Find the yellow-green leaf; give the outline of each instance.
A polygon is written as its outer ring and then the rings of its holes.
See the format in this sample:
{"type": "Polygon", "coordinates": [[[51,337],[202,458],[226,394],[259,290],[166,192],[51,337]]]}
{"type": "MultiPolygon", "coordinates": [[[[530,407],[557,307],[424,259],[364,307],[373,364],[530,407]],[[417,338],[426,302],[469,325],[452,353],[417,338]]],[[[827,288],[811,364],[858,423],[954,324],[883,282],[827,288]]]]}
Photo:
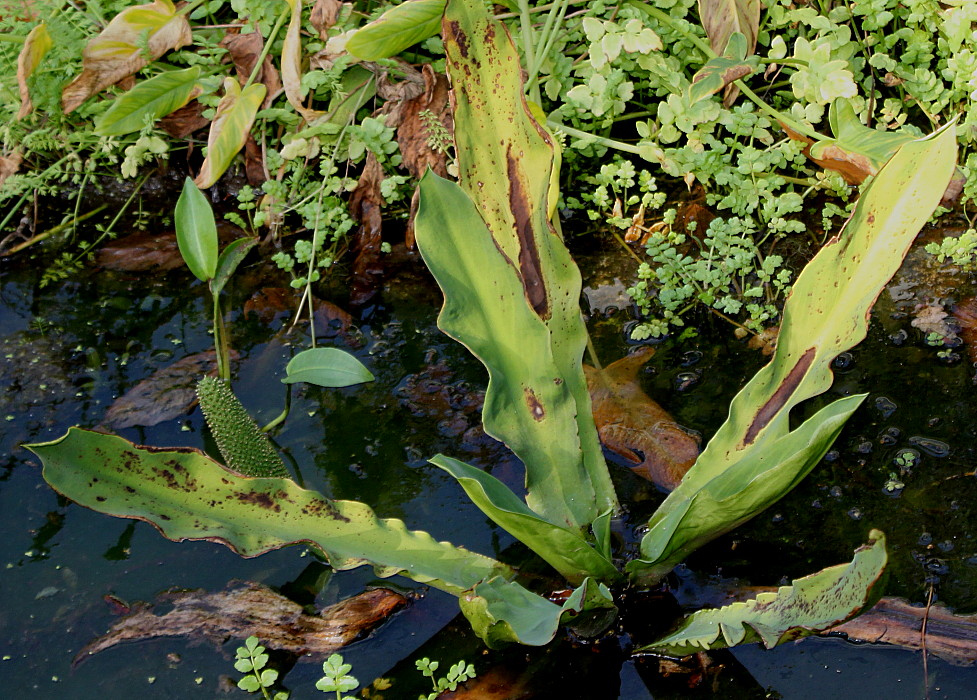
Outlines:
{"type": "Polygon", "coordinates": [[[216,114],[209,132],[207,154],[200,172],[194,182],[200,189],[205,189],[213,185],[227,169],[246,141],[257,112],[261,105],[266,93],[265,85],[255,83],[242,90],[235,78],[227,77],[224,81],[225,94],[218,105],[216,114]]]}
{"type": "Polygon", "coordinates": [[[100,34],[90,41],[83,52],[83,71],[62,92],[62,108],[67,115],[94,94],[128,76],[132,75],[168,51],[191,44],[192,40],[190,27],[185,17],[178,14],[171,0],[156,0],[152,3],[128,8],[117,15],[100,34]]]}
{"type": "Polygon", "coordinates": [[[199,91],[196,82],[200,74],[200,68],[196,66],[187,69],[163,73],[140,83],[132,89],[115,100],[109,109],[98,117],[95,122],[95,133],[99,135],[122,135],[138,131],[143,127],[147,117],[153,122],[185,105],[199,91]]]}
{"type": "Polygon", "coordinates": [[[346,49],[353,55],[360,59],[373,61],[393,56],[415,44],[437,34],[441,27],[441,17],[445,8],[446,0],[409,0],[388,10],[379,18],[356,31],[346,44],[346,49]]]}
{"type": "Polygon", "coordinates": [[[43,57],[53,44],[45,24],[41,23],[34,27],[27,36],[18,58],[17,76],[21,103],[17,118],[21,119],[31,112],[33,108],[27,84],[27,80],[39,64],[43,57]]]}

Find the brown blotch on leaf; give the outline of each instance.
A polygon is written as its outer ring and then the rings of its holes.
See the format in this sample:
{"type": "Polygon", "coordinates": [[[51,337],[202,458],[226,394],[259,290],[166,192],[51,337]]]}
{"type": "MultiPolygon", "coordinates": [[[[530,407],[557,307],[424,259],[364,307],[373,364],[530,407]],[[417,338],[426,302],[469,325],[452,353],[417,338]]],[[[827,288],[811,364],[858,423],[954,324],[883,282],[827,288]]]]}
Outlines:
{"type": "Polygon", "coordinates": [[[512,153],[510,144],[507,148],[506,156],[509,187],[509,206],[514,220],[519,246],[518,264],[524,292],[528,301],[538,316],[545,321],[550,317],[549,302],[541,268],[540,256],[533,228],[533,207],[529,196],[523,186],[523,173],[519,165],[518,158],[512,153]]]}
{"type": "Polygon", "coordinates": [[[528,387],[524,389],[524,394],[526,403],[534,420],[538,422],[544,420],[546,413],[544,408],[537,395],[528,387]]]}
{"type": "Polygon", "coordinates": [[[171,608],[164,615],[155,615],[150,605],[132,606],[135,612],[114,623],[107,633],[89,642],[73,660],[75,666],[90,656],[122,642],[177,636],[205,639],[221,646],[229,637],[243,639],[251,635],[257,636],[266,647],[285,651],[299,656],[310,654],[324,657],[363,636],[408,602],[405,596],[384,588],[369,590],[325,608],[317,614],[307,614],[302,606],[263,585],[249,582],[232,582],[230,589],[222,592],[187,591],[164,593],[157,598],[157,604],[171,608]]]}
{"type": "Polygon", "coordinates": [[[681,426],[657,403],[642,390],[637,374],[654,353],[654,348],[644,347],[600,370],[587,365],[583,366],[592,403],[594,418],[601,441],[607,448],[633,463],[632,469],[638,474],[665,489],[673,490],[695,462],[699,453],[699,437],[681,426]]]}
{"type": "Polygon", "coordinates": [[[758,435],[783,408],[789,400],[805,376],[816,355],[816,349],[812,347],[804,352],[784,379],[771,398],[760,408],[745,435],[743,445],[750,445],[758,435]]]}
{"type": "MultiPolygon", "coordinates": [[[[239,82],[243,85],[247,82],[262,52],[264,45],[264,40],[259,31],[253,31],[247,34],[238,33],[238,29],[228,33],[218,44],[227,50],[236,71],[239,82]]],[[[280,75],[271,60],[270,56],[266,56],[258,73],[257,81],[266,86],[266,95],[261,108],[268,108],[283,88],[280,75]]]]}

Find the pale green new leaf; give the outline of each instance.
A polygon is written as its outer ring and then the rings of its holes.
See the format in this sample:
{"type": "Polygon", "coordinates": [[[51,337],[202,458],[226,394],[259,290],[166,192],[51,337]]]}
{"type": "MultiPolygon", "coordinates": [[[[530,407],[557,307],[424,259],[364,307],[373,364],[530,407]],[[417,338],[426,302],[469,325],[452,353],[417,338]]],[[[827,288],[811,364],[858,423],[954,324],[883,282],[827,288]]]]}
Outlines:
{"type": "Polygon", "coordinates": [[[407,0],[401,4],[391,7],[381,17],[357,30],[346,43],[346,49],[354,56],[362,60],[371,61],[392,57],[411,46],[437,34],[441,28],[441,19],[447,0],[407,0]]]}
{"type": "Polygon", "coordinates": [[[199,279],[206,282],[214,278],[217,270],[218,252],[218,237],[212,208],[206,198],[189,178],[186,178],[182,191],[175,208],[174,223],[179,250],[190,271],[199,279]]]}
{"type": "Polygon", "coordinates": [[[775,356],[733,399],[729,416],[677,488],[670,494],[649,521],[649,530],[641,542],[642,557],[627,566],[633,577],[647,584],[657,580],[692,550],[743,521],[753,506],[764,507],[780,497],[771,493],[756,494],[758,480],[771,479],[784,487],[783,496],[826,450],[824,443],[860,397],[848,397],[820,411],[793,434],[789,430],[789,411],[800,402],[824,392],[832,382],[831,360],[866,337],[869,310],[888,279],[895,273],[914,238],[937,205],[953,171],[956,157],[955,131],[952,124],[930,137],[904,145],[864,191],[851,217],[840,235],[830,240],[800,274],[786,304],[775,356]],[[716,501],[696,508],[694,500],[716,501]],[[715,508],[715,513],[706,519],[702,516],[715,508]],[[788,465],[793,474],[781,472],[788,465]]]}
{"type": "Polygon", "coordinates": [[[286,367],[286,377],[281,380],[287,384],[305,382],[324,387],[344,387],[375,380],[374,375],[356,358],[347,352],[336,348],[311,348],[294,356],[286,367]]]}
{"type": "Polygon", "coordinates": [[[195,66],[182,70],[165,72],[142,82],[114,100],[110,108],[95,120],[95,133],[101,136],[116,136],[136,132],[143,128],[147,120],[153,122],[185,105],[192,98],[200,72],[200,66],[195,66]]]}
{"type": "Polygon", "coordinates": [[[255,83],[242,90],[236,79],[228,77],[223,80],[225,93],[218,104],[217,110],[209,131],[206,157],[200,172],[194,182],[201,189],[205,189],[213,185],[227,169],[235,157],[244,145],[266,93],[266,88],[263,84],[255,83]]]}
{"type": "Polygon", "coordinates": [[[518,56],[504,28],[477,3],[449,2],[445,17],[445,47],[455,95],[455,124],[460,186],[428,173],[422,178],[415,230],[419,249],[446,296],[438,327],[470,349],[486,365],[490,376],[482,418],[488,433],[506,443],[527,466],[527,502],[534,511],[553,524],[581,530],[600,513],[617,506],[595,428],[581,362],[587,336],[579,311],[580,276],[564,245],[549,223],[548,200],[556,155],[551,136],[533,118],[523,96],[518,56]]]}
{"type": "Polygon", "coordinates": [[[875,603],[882,594],[880,586],[887,560],[884,534],[874,529],[869,535],[870,543],[856,550],[852,562],[831,567],[792,582],[791,586],[782,586],[775,592],[761,593],[756,599],[731,604],[718,609],[701,610],[689,616],[676,631],[638,650],[684,656],[708,649],[722,648],[750,642],[761,642],[769,649],[779,644],[823,631],[849,620],[875,603]]]}
{"type": "MultiPolygon", "coordinates": [[[[244,556],[251,557],[292,544],[303,543],[318,548],[338,571],[372,564],[383,578],[397,573],[461,596],[481,581],[496,577],[511,578],[509,568],[496,561],[445,542],[438,542],[425,532],[407,530],[402,520],[378,518],[367,505],[354,501],[332,500],[315,491],[303,489],[289,479],[244,477],[227,470],[196,449],[143,448],[118,437],[72,427],[65,436],[51,442],[27,446],[42,459],[44,479],[56,490],[81,505],[115,516],[144,520],[155,525],[170,540],[208,540],[225,544],[244,556]]],[[[507,584],[515,591],[519,584],[507,584]]]]}
{"type": "Polygon", "coordinates": [[[498,479],[480,469],[443,455],[437,455],[429,461],[451,474],[465,490],[471,500],[494,522],[518,539],[565,577],[571,584],[578,585],[588,576],[593,576],[605,581],[613,581],[620,578],[620,574],[609,560],[597,552],[577,531],[555,525],[543,519],[527,507],[523,501],[498,479]]]}

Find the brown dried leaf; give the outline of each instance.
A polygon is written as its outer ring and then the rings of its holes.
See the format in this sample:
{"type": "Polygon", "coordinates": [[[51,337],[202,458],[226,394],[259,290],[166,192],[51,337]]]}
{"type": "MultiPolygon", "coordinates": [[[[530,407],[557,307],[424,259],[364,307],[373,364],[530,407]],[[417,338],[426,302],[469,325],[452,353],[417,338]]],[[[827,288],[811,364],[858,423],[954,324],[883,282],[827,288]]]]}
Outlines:
{"type": "Polygon", "coordinates": [[[281,55],[282,77],[287,100],[306,121],[310,122],[321,116],[323,112],[306,108],[303,104],[301,95],[302,61],[301,27],[302,7],[302,0],[287,0],[291,9],[291,17],[284,41],[281,55]]]}
{"type": "Polygon", "coordinates": [[[262,585],[249,582],[238,583],[231,590],[215,593],[194,591],[163,594],[156,600],[171,610],[157,617],[149,606],[125,617],[114,624],[107,633],[86,645],[74,659],[75,665],[92,655],[125,641],[135,641],[167,636],[202,637],[220,645],[229,637],[243,639],[252,635],[257,636],[265,646],[299,655],[328,655],[362,636],[408,602],[406,597],[391,590],[380,588],[364,592],[323,609],[318,615],[305,613],[302,606],[262,585]]]}
{"type": "Polygon", "coordinates": [[[960,327],[960,336],[966,345],[969,357],[972,363],[977,363],[977,297],[971,297],[957,303],[952,308],[952,312],[960,327]]]}
{"type": "Polygon", "coordinates": [[[949,327],[946,320],[949,316],[941,304],[921,304],[916,306],[914,313],[915,316],[910,325],[918,329],[925,334],[935,333],[941,336],[946,336],[952,334],[952,330],[949,327]]]}
{"type": "Polygon", "coordinates": [[[352,216],[361,223],[355,236],[354,245],[356,256],[354,261],[350,286],[350,306],[359,307],[364,305],[376,294],[378,282],[383,269],[380,259],[380,249],[382,241],[382,214],[381,209],[384,203],[380,190],[380,184],[384,176],[384,171],[374,154],[370,152],[367,156],[363,170],[356,187],[351,194],[349,206],[352,216]]]}
{"type": "Polygon", "coordinates": [[[209,125],[211,121],[202,116],[206,107],[196,100],[193,100],[186,105],[162,118],[159,123],[161,128],[174,138],[180,139],[185,138],[194,132],[209,125]]]}
{"type": "Polygon", "coordinates": [[[245,174],[248,184],[254,187],[259,187],[269,179],[269,174],[266,168],[261,147],[257,143],[250,133],[244,145],[245,174]]]}
{"type": "Polygon", "coordinates": [[[103,246],[97,251],[96,261],[99,266],[112,270],[133,272],[137,271],[156,270],[165,271],[175,269],[184,265],[174,233],[155,234],[145,233],[136,233],[103,246]]]}
{"type": "Polygon", "coordinates": [[[431,113],[450,133],[452,128],[452,119],[449,101],[449,86],[446,74],[437,74],[429,64],[424,64],[421,74],[424,87],[423,92],[412,98],[403,101],[396,108],[397,138],[404,165],[414,178],[420,179],[428,167],[441,177],[447,177],[445,152],[431,148],[431,137],[429,125],[420,115],[425,112],[431,113]]]}
{"type": "Polygon", "coordinates": [[[671,490],[678,485],[699,454],[699,439],[677,424],[672,417],[640,388],[637,373],[654,353],[654,349],[646,347],[600,370],[584,365],[595,420],[602,443],[609,449],[634,463],[632,470],[662,487],[671,490]]]}
{"type": "Polygon", "coordinates": [[[174,419],[187,412],[196,402],[196,383],[203,376],[216,370],[216,356],[214,350],[188,356],[154,372],[150,377],[138,383],[122,396],[115,400],[105,414],[101,425],[116,430],[136,426],[152,426],[164,421],[174,419]]]}
{"type": "MultiPolygon", "coordinates": [[[[264,47],[264,41],[260,33],[255,30],[248,34],[229,33],[220,41],[219,46],[227,50],[236,71],[240,84],[244,85],[250,76],[264,47]]],[[[274,66],[270,58],[266,55],[258,74],[257,81],[265,85],[267,91],[261,108],[267,108],[282,89],[282,82],[278,71],[274,66]]]]}
{"type": "Polygon", "coordinates": [[[328,39],[328,30],[336,24],[343,7],[343,3],[338,0],[316,0],[311,11],[310,17],[310,21],[313,26],[319,33],[320,38],[324,40],[328,39]]]}
{"type": "Polygon", "coordinates": [[[891,644],[909,649],[923,649],[923,622],[926,618],[925,637],[925,648],[927,652],[953,664],[970,666],[977,663],[977,615],[956,615],[943,606],[932,605],[927,612],[926,607],[914,606],[904,599],[885,597],[869,611],[841,625],[828,630],[830,634],[840,633],[855,641],[891,644]]]}
{"type": "Polygon", "coordinates": [[[117,14],[101,33],[89,42],[83,52],[83,71],[62,91],[62,106],[65,114],[70,113],[90,97],[105,88],[135,73],[168,51],[192,44],[190,25],[185,16],[176,12],[171,0],[154,0],[153,3],[129,7],[117,14]]]}
{"type": "Polygon", "coordinates": [[[20,151],[15,151],[8,156],[0,156],[0,186],[11,175],[15,174],[19,169],[23,161],[23,157],[20,151]]]}

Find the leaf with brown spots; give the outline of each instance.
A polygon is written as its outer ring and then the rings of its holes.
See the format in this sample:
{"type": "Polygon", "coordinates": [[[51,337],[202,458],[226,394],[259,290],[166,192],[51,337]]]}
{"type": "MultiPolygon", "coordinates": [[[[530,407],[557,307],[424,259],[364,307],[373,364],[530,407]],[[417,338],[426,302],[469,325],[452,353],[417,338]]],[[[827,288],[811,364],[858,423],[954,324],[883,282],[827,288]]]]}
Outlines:
{"type": "Polygon", "coordinates": [[[304,607],[264,585],[250,582],[233,582],[228,590],[212,593],[201,591],[175,591],[158,595],[156,606],[167,611],[157,615],[151,606],[143,605],[113,624],[107,632],[87,644],[74,658],[74,666],[95,654],[121,643],[165,637],[188,637],[195,641],[203,638],[219,646],[229,638],[257,636],[266,647],[301,656],[307,655],[326,656],[364,636],[407,603],[406,596],[385,588],[369,590],[327,607],[315,614],[307,614],[304,607]]]}
{"type": "Polygon", "coordinates": [[[190,448],[157,448],[138,446],[117,436],[72,427],[65,436],[50,442],[26,446],[42,459],[44,479],[56,490],[79,504],[113,516],[143,520],[154,524],[161,534],[174,541],[207,540],[227,545],[243,556],[250,557],[297,543],[316,548],[337,571],[372,564],[382,577],[401,574],[459,596],[484,580],[495,579],[499,586],[517,595],[534,596],[517,584],[508,582],[514,574],[509,567],[490,558],[435,539],[425,532],[408,530],[402,520],[378,518],[370,507],[357,501],[332,500],[315,491],[304,489],[289,479],[247,477],[231,472],[198,450],[190,448]]]}
{"type": "Polygon", "coordinates": [[[609,449],[633,463],[632,470],[668,490],[674,489],[699,455],[699,438],[683,428],[658,404],[641,389],[637,374],[654,353],[654,349],[645,347],[600,370],[584,365],[593,407],[594,417],[602,443],[609,449]]]}

